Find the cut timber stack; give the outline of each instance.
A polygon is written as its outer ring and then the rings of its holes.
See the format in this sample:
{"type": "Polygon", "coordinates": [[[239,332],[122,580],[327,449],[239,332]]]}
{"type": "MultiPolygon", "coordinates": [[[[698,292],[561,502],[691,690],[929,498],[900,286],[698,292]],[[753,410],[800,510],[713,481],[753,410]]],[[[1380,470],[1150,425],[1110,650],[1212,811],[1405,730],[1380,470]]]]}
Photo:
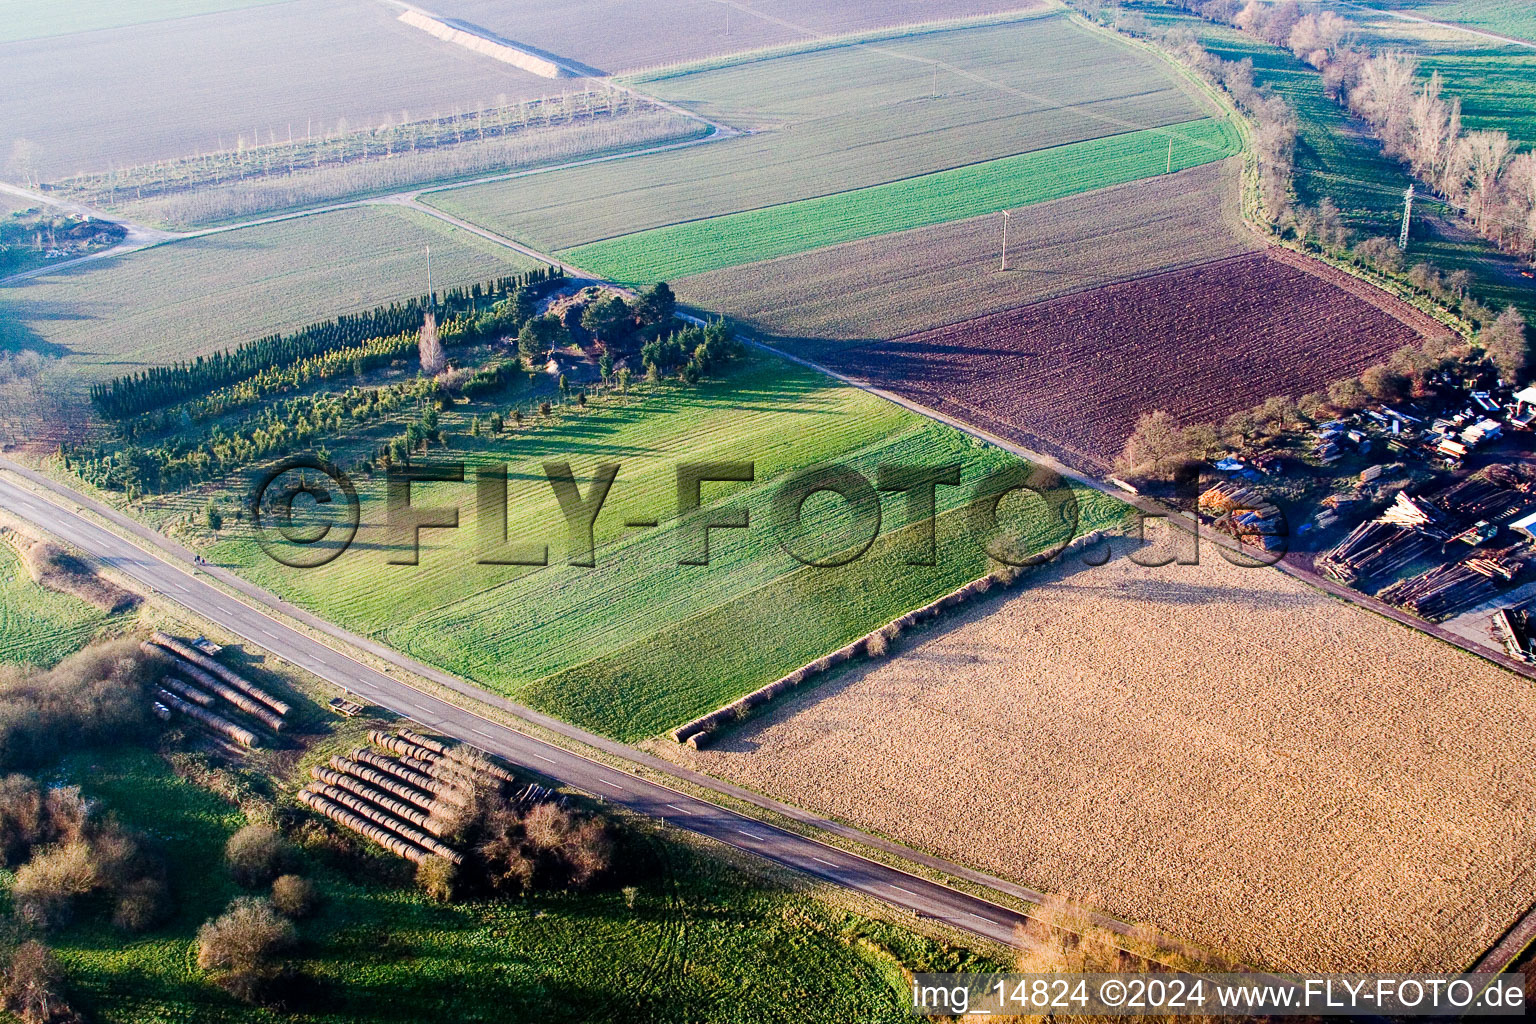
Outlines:
{"type": "MultiPolygon", "coordinates": [[[[397,736],[376,729],[369,733],[370,742],[396,755],[392,758],[362,747],[345,756],[332,756],[328,767],[311,767],[312,780],[300,794],[305,803],[343,825],[381,843],[391,851],[418,862],[428,855],[438,855],[460,864],[463,855],[442,840],[452,821],[470,807],[482,787],[505,793],[505,784],[516,781],[513,775],[471,748],[448,745],[410,731],[397,736]]],[[[522,810],[550,798],[547,790],[529,785],[515,799],[522,810]]]]}
{"type": "Polygon", "coordinates": [[[169,690],[162,688],[158,692],[158,701],[172,711],[178,712],[200,723],[212,731],[246,747],[256,747],[256,736],[251,731],[240,726],[182,698],[169,690]]]}
{"type": "Polygon", "coordinates": [[[1261,493],[1231,481],[1216,484],[1202,493],[1198,502],[1199,512],[1213,518],[1229,514],[1239,509],[1252,510],[1267,507],[1273,507],[1261,493]]]}
{"type": "MultiPolygon", "coordinates": [[[[280,732],[284,725],[283,719],[268,706],[256,701],[245,692],[236,689],[195,665],[173,660],[176,664],[176,670],[186,675],[205,690],[219,697],[255,718],[273,732],[280,732]]],[[[161,647],[146,641],[140,646],[146,653],[163,654],[161,647]]]]}
{"type": "Polygon", "coordinates": [[[430,852],[402,838],[396,834],[306,788],[297,793],[300,801],[334,821],[372,840],[392,853],[419,864],[431,856],[430,852]]]}
{"type": "Polygon", "coordinates": [[[431,808],[436,806],[430,801],[424,807],[374,787],[355,777],[327,767],[315,766],[311,770],[311,776],[315,781],[345,790],[386,810],[400,818],[439,837],[444,833],[443,823],[433,815],[431,808]]]}
{"type": "Polygon", "coordinates": [[[1519,562],[1492,557],[1478,557],[1459,563],[1437,566],[1416,576],[1398,582],[1382,590],[1378,596],[1383,600],[1396,604],[1426,620],[1438,621],[1469,605],[1490,599],[1517,574],[1521,566],[1519,562]]]}
{"type": "Polygon", "coordinates": [[[226,667],[218,661],[165,633],[158,631],[151,634],[150,642],[169,650],[185,660],[222,679],[230,685],[244,692],[249,696],[267,706],[279,716],[287,716],[291,710],[290,706],[226,667]]]}

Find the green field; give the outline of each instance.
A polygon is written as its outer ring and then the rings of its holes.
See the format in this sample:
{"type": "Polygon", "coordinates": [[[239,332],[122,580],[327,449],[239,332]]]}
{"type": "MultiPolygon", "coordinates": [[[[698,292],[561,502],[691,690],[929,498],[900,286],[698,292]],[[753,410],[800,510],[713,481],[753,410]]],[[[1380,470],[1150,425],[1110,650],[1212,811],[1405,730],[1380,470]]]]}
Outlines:
{"type": "Polygon", "coordinates": [[[0,43],[156,22],[253,6],[285,2],[285,0],[136,0],[132,3],[124,3],[119,0],[0,0],[0,43]]]}
{"type": "Polygon", "coordinates": [[[431,245],[434,286],[461,284],[525,270],[536,265],[519,254],[419,212],[390,207],[364,207],[255,227],[169,244],[60,271],[0,289],[0,350],[33,349],[62,360],[55,368],[59,388],[82,395],[90,381],[233,347],[264,335],[384,304],[425,290],[425,247],[431,245]]]}
{"type": "Polygon", "coordinates": [[[120,617],[109,615],[72,596],[45,590],[32,582],[14,549],[8,544],[0,542],[0,663],[18,663],[49,667],[86,644],[120,617]]]}
{"type": "MultiPolygon", "coordinates": [[[[318,916],[299,925],[303,941],[295,965],[314,982],[302,1004],[285,1013],[240,1004],[209,983],[194,966],[196,927],[240,893],[223,868],[222,844],[246,820],[232,805],[173,776],[165,762],[145,751],[124,750],[72,754],[55,771],[57,782],[79,784],[130,828],[147,832],[173,852],[178,913],[162,927],[127,941],[114,929],[87,921],[50,936],[80,1003],[102,1024],[161,1022],[272,1022],[296,1019],[333,1024],[362,1020],[410,1022],[590,1021],[778,1020],[791,993],[801,1021],[906,1021],[898,963],[917,970],[958,970],[986,966],[970,955],[755,879],[684,844],[648,833],[627,845],[636,886],[633,910],[621,891],[538,894],[519,899],[444,906],[429,902],[412,889],[383,884],[354,869],[310,856],[303,868],[326,896],[318,916]]],[[[7,876],[0,871],[0,905],[7,876]]]]}
{"type": "Polygon", "coordinates": [[[1044,149],[877,186],[698,221],[691,221],[564,250],[560,255],[572,263],[620,281],[643,285],[899,231],[993,213],[1217,161],[1242,151],[1238,132],[1225,120],[1205,119],[1163,128],[1145,130],[1044,149]]]}
{"type": "Polygon", "coordinates": [[[996,216],[954,221],[672,281],[680,300],[722,313],[807,356],[826,344],[859,343],[926,330],[1156,271],[1191,265],[1246,252],[1260,243],[1239,217],[1239,160],[1233,159],[1019,209],[1011,218],[1009,268],[1003,272],[999,261],[1000,223],[996,216]]]}
{"type": "Polygon", "coordinates": [[[926,32],[876,45],[840,45],[662,77],[643,86],[663,98],[750,132],[679,152],[663,153],[431,195],[432,204],[549,252],[671,224],[737,213],[895,181],[1035,150],[1193,120],[1214,112],[1189,84],[1147,54],[1053,14],[1014,23],[926,32]]]}
{"type": "MultiPolygon", "coordinates": [[[[510,463],[509,538],[550,545],[550,567],[478,565],[474,484],[436,484],[413,487],[413,504],[458,504],[461,530],[423,532],[419,566],[394,565],[382,527],[382,482],[361,480],[363,527],[352,549],[323,569],[288,570],[263,555],[244,531],[234,531],[209,553],[290,600],[493,690],[619,738],[639,739],[710,710],[982,574],[989,566],[959,510],[975,480],[1015,461],[996,449],[977,447],[957,432],[818,374],[759,357],[720,379],[690,389],[670,383],[642,387],[626,399],[606,396],[547,425],[496,438],[468,436],[466,418],[487,408],[461,408],[442,414],[453,448],[430,458],[510,463]],[[900,495],[885,496],[880,539],[863,558],[838,569],[803,566],[780,548],[769,511],[780,485],[799,468],[830,463],[850,464],[872,480],[878,464],[963,465],[965,487],[939,488],[941,564],[930,568],[905,564],[917,549],[900,495]],[[754,483],[704,485],[705,508],[740,503],[751,509],[751,529],[712,532],[710,565],[683,565],[676,496],[679,462],[754,461],[754,483]],[[564,522],[540,464],[546,460],[570,460],[584,494],[598,461],[618,461],[621,469],[596,524],[596,568],[567,566],[564,522]],[[631,520],[657,520],[656,528],[625,528],[631,520]]],[[[806,504],[806,522],[830,553],[855,544],[842,502],[819,496],[806,504]]],[[[1118,516],[1118,504],[1085,495],[1083,530],[1118,516]]],[[[1038,540],[1049,528],[1037,520],[1029,524],[1038,540]]]]}
{"type": "Polygon", "coordinates": [[[1365,5],[1389,11],[1399,11],[1438,21],[1463,25],[1536,43],[1536,7],[1527,0],[1364,0],[1365,5]]]}

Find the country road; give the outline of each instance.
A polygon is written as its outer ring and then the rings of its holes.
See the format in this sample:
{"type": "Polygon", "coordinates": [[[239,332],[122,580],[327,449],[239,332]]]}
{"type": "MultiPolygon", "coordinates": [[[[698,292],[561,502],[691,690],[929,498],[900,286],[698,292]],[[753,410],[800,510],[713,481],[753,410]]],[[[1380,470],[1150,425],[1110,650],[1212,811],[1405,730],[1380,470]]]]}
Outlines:
{"type": "MultiPolygon", "coordinates": [[[[340,652],[209,583],[192,566],[152,552],[95,523],[74,506],[90,501],[83,496],[71,503],[59,495],[44,496],[19,483],[13,473],[0,473],[0,507],[95,557],[142,586],[233,633],[246,642],[374,704],[501,757],[523,769],[640,814],[656,818],[810,876],[853,890],[999,943],[1016,944],[1015,930],[1027,920],[1024,914],[798,834],[620,770],[513,729],[431,695],[340,652]]],[[[668,766],[679,777],[694,776],[675,766],[668,766]]],[[[641,752],[613,743],[633,757],[641,752]]]]}

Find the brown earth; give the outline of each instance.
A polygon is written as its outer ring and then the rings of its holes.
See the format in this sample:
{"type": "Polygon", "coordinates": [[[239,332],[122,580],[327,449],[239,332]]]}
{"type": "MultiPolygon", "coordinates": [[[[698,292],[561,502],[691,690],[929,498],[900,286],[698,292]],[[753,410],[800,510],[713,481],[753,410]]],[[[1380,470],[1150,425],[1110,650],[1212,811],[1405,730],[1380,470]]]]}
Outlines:
{"type": "Polygon", "coordinates": [[[1350,277],[1347,291],[1336,272],[1288,252],[1271,250],[1120,283],[917,334],[823,353],[826,365],[993,432],[1047,452],[1092,473],[1108,471],[1141,414],[1163,408],[1183,423],[1214,421],[1276,395],[1299,396],[1357,372],[1437,330],[1431,321],[1394,298],[1350,277]]]}
{"type": "Polygon", "coordinates": [[[825,349],[914,333],[1149,274],[1208,262],[1261,248],[1258,238],[1242,224],[1237,208],[1239,164],[1236,158],[1022,208],[1011,214],[1009,268],[1000,270],[1000,219],[993,215],[924,227],[684,278],[672,284],[681,301],[729,315],[776,345],[814,359],[825,349]]]}
{"type": "Polygon", "coordinates": [[[970,608],[944,626],[898,643],[896,653],[798,693],[697,753],[668,742],[669,756],[780,799],[1225,951],[1256,966],[1313,971],[1453,971],[1469,963],[1536,901],[1536,780],[1529,754],[1536,697],[1527,681],[1431,638],[1333,600],[1274,569],[1236,569],[1207,547],[1200,565],[1144,569],[1123,556],[1098,569],[1074,563],[1045,570],[1020,592],[970,608]]]}

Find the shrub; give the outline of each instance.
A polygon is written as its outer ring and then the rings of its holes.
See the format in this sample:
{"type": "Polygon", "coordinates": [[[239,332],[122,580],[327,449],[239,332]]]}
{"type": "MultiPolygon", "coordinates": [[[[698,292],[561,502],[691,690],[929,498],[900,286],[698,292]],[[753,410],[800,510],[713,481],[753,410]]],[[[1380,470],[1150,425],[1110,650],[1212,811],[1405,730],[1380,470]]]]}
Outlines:
{"type": "Polygon", "coordinates": [[[426,858],[418,865],[415,877],[418,886],[424,894],[434,901],[447,903],[453,899],[457,882],[458,868],[454,863],[443,857],[434,855],[426,858]]]}
{"type": "Polygon", "coordinates": [[[129,932],[142,932],[163,921],[168,915],[170,904],[168,887],[161,878],[146,876],[130,881],[120,889],[112,919],[114,926],[129,932]]]}
{"type": "Polygon", "coordinates": [[[284,973],[283,957],[298,941],[292,924],[279,915],[269,900],[249,897],[240,897],[232,902],[224,914],[204,924],[199,930],[197,963],[200,968],[217,973],[217,983],[237,997],[249,1002],[257,1001],[269,991],[270,985],[284,973]]]}
{"type": "Polygon", "coordinates": [[[12,898],[16,913],[22,920],[44,929],[57,927],[67,922],[73,909],[74,901],[97,887],[100,879],[97,862],[88,844],[83,839],[55,846],[38,855],[19,869],[12,887],[12,898]]]}
{"type": "Polygon", "coordinates": [[[17,948],[0,980],[0,1008],[14,1015],[25,1024],[66,1024],[82,1019],[70,1006],[64,993],[64,974],[51,951],[40,943],[28,941],[17,948]]]}
{"type": "Polygon", "coordinates": [[[312,883],[304,877],[294,874],[284,874],[273,881],[271,897],[273,905],[277,911],[289,919],[296,920],[302,919],[312,914],[318,905],[318,895],[312,883]]]}
{"type": "Polygon", "coordinates": [[[866,652],[871,657],[883,657],[889,652],[889,644],[883,632],[877,632],[868,638],[866,645],[866,652]]]}
{"type": "Polygon", "coordinates": [[[227,842],[225,852],[230,873],[238,883],[248,888],[255,888],[269,884],[278,876],[287,873],[295,866],[296,850],[282,835],[269,826],[255,824],[239,829],[227,842]]]}
{"type": "Polygon", "coordinates": [[[0,675],[0,769],[27,767],[55,756],[59,750],[107,742],[120,743],[147,735],[156,727],[147,698],[147,685],[159,676],[159,664],[140,652],[134,640],[123,639],[90,646],[45,672],[25,671],[0,675]]]}

